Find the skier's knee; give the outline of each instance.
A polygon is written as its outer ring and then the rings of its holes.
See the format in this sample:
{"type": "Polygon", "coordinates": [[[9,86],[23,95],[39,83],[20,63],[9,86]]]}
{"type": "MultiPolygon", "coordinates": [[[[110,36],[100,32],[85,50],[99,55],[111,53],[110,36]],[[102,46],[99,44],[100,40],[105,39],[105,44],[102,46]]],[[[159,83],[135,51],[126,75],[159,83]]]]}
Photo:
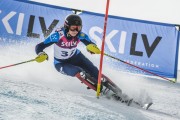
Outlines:
{"type": "Polygon", "coordinates": [[[96,91],[96,88],[97,84],[92,81],[91,77],[88,76],[85,71],[82,71],[80,72],[75,75],[81,82],[82,83],[86,84],[88,87],[86,88],[91,89],[92,89],[96,91]]]}
{"type": "Polygon", "coordinates": [[[79,78],[86,79],[86,75],[85,71],[81,71],[77,73],[76,73],[75,77],[79,78]]]}
{"type": "Polygon", "coordinates": [[[80,76],[84,79],[86,79],[87,75],[86,77],[86,72],[85,71],[81,71],[80,73],[79,71],[80,76]]]}

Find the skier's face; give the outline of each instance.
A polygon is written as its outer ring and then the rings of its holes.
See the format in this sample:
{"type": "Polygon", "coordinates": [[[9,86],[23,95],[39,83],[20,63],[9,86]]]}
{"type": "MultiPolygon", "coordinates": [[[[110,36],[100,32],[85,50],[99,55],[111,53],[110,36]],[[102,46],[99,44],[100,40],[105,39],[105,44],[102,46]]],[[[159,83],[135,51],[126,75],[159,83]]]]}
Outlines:
{"type": "Polygon", "coordinates": [[[73,26],[75,25],[71,26],[70,26],[69,30],[69,34],[74,37],[75,36],[77,35],[80,30],[81,32],[81,28],[83,27],[79,26],[73,26]]]}
{"type": "Polygon", "coordinates": [[[71,25],[69,29],[72,31],[79,31],[77,32],[81,31],[82,27],[83,26],[78,25],[80,26],[72,25],[71,25]]]}

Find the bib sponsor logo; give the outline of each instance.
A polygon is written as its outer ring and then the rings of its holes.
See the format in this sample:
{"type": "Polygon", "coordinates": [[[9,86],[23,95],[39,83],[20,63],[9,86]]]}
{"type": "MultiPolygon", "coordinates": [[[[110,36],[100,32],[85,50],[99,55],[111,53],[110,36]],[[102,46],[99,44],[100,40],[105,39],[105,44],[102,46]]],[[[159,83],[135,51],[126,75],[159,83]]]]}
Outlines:
{"type": "Polygon", "coordinates": [[[77,41],[73,41],[69,42],[61,42],[61,46],[72,47],[77,45],[77,41]]]}

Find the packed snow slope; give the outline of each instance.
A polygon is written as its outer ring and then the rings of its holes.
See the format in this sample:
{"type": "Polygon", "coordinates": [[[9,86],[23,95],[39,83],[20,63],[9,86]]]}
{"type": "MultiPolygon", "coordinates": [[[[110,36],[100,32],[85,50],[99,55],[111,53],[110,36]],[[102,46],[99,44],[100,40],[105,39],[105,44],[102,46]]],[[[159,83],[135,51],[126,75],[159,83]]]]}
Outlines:
{"type": "MultiPolygon", "coordinates": [[[[140,109],[140,108],[129,107],[122,103],[101,97],[98,99],[93,95],[84,94],[80,93],[76,93],[72,91],[67,91],[54,89],[43,85],[31,83],[24,80],[9,80],[1,77],[0,86],[0,120],[43,120],[47,119],[58,120],[161,120],[176,120],[180,119],[180,103],[179,105],[180,97],[179,93],[180,91],[180,83],[174,84],[169,83],[162,81],[152,80],[144,80],[148,83],[142,85],[147,87],[147,89],[151,91],[151,97],[153,98],[154,104],[149,110],[140,109]]],[[[86,91],[86,89],[83,90],[86,91]]]]}
{"type": "MultiPolygon", "coordinates": [[[[142,96],[150,96],[153,100],[153,106],[148,110],[126,106],[126,105],[116,101],[107,99],[104,97],[96,98],[96,93],[92,90],[87,90],[85,85],[81,83],[78,79],[60,74],[55,69],[53,65],[53,50],[51,47],[46,50],[50,59],[42,63],[38,63],[34,62],[16,66],[0,70],[0,120],[51,120],[49,119],[56,120],[180,120],[180,82],[175,83],[171,83],[165,80],[151,79],[125,73],[111,69],[104,63],[103,69],[103,73],[113,80],[122,90],[123,92],[127,94],[135,100],[140,101],[142,96]]],[[[33,58],[36,56],[34,50],[34,44],[30,43],[18,46],[14,44],[15,45],[0,46],[0,66],[3,66],[28,60],[33,58]]],[[[93,55],[93,56],[86,52],[84,47],[82,50],[85,55],[92,60],[95,65],[99,66],[99,55],[93,55]]]]}

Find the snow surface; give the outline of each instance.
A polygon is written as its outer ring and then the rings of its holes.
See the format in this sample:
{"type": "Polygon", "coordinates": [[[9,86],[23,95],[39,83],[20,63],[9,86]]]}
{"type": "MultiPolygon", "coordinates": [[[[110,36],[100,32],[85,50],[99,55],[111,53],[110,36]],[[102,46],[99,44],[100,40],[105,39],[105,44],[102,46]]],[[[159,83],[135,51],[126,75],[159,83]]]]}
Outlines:
{"type": "Polygon", "coordinates": [[[62,90],[57,90],[41,85],[18,80],[8,80],[4,78],[1,78],[0,85],[0,119],[5,120],[46,120],[44,119],[51,120],[49,119],[56,120],[161,120],[176,120],[180,119],[180,114],[179,110],[180,106],[179,104],[180,98],[179,91],[180,93],[180,84],[178,83],[173,85],[169,83],[162,81],[152,80],[149,84],[145,84],[146,87],[149,88],[151,87],[151,95],[153,96],[154,104],[148,111],[139,108],[129,107],[124,104],[107,99],[102,97],[98,99],[94,96],[89,95],[80,93],[76,93],[72,91],[71,92],[62,90]]]}
{"type": "MultiPolygon", "coordinates": [[[[61,74],[56,71],[53,65],[53,50],[50,46],[46,51],[49,55],[49,61],[41,63],[33,62],[0,70],[0,120],[50,120],[48,119],[57,120],[176,120],[180,119],[180,82],[175,83],[171,83],[165,80],[152,79],[140,77],[110,69],[105,63],[103,67],[103,73],[112,79],[123,91],[135,100],[139,102],[141,95],[150,96],[153,100],[153,105],[148,111],[140,108],[129,107],[122,103],[107,99],[104,97],[96,98],[96,93],[92,90],[87,90],[85,85],[80,83],[78,79],[61,74]]],[[[21,43],[21,45],[16,45],[0,46],[0,66],[11,64],[34,58],[35,56],[34,49],[35,43],[21,43]]],[[[85,55],[92,60],[94,64],[98,66],[99,60],[99,55],[94,55],[93,56],[86,52],[85,48],[79,47],[85,55]]]]}

